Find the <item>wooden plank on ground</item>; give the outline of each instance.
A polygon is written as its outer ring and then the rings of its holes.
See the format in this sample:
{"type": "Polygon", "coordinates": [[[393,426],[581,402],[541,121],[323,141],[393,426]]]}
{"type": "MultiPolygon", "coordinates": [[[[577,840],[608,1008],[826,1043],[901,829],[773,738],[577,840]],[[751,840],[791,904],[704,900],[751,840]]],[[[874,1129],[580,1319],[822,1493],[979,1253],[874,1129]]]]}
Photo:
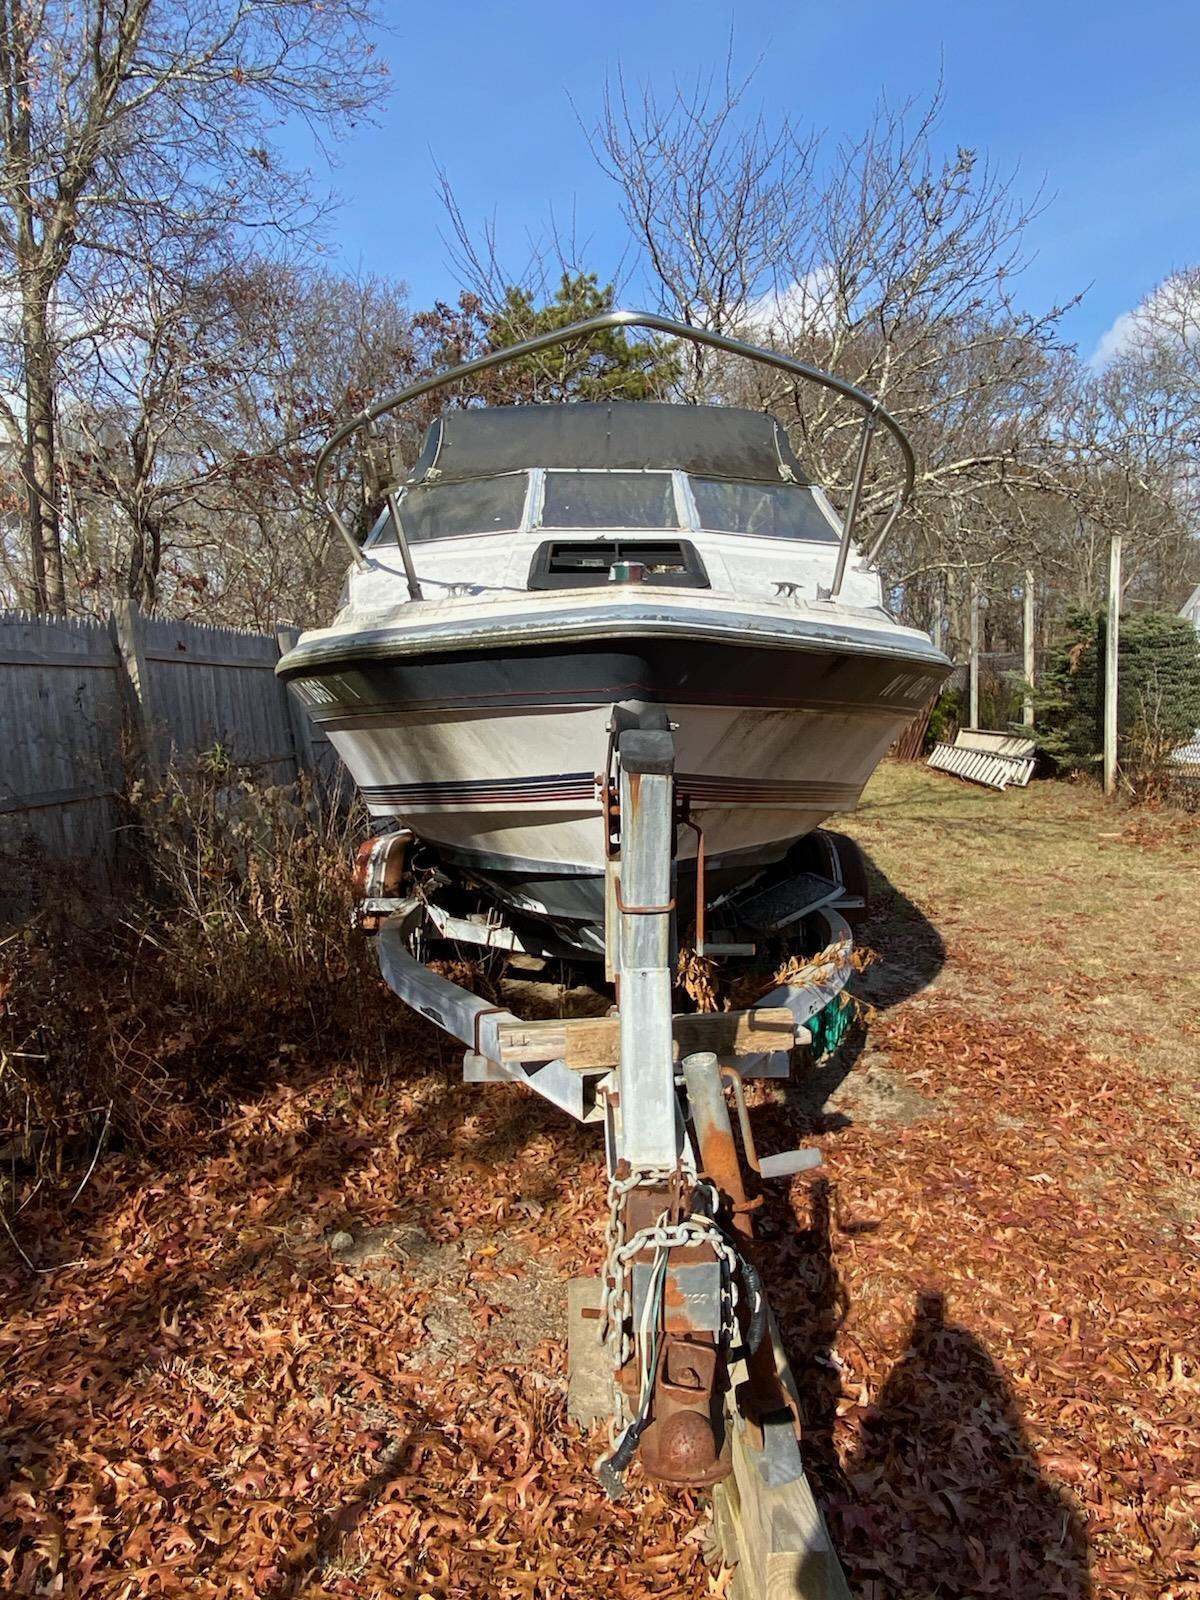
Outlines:
{"type": "Polygon", "coordinates": [[[612,1417],[614,1405],[614,1381],[611,1348],[599,1339],[600,1317],[587,1313],[598,1311],[601,1299],[601,1284],[598,1276],[572,1278],[568,1283],[568,1376],[567,1413],[571,1419],[588,1428],[612,1417]]]}
{"type": "MultiPolygon", "coordinates": [[[[737,1426],[733,1422],[733,1474],[713,1490],[714,1522],[727,1564],[738,1567],[730,1594],[733,1600],[852,1600],[850,1591],[822,1515],[805,1476],[775,1487],[765,1483],[737,1426]]],[[[780,1377],[800,1411],[798,1389],[782,1341],[775,1315],[768,1307],[768,1328],[780,1377]]]]}
{"type": "MultiPolygon", "coordinates": [[[[614,1067],[619,1059],[619,1021],[616,1017],[559,1019],[500,1025],[497,1029],[500,1062],[561,1060],[570,1068],[577,1070],[614,1067]]],[[[707,1049],[721,1056],[749,1054],[791,1049],[795,1042],[796,1025],[794,1015],[785,1006],[743,1011],[676,1015],[672,1022],[676,1057],[707,1049]]]]}
{"type": "Polygon", "coordinates": [[[728,1564],[737,1564],[732,1594],[739,1600],[850,1600],[850,1592],[824,1522],[805,1476],[774,1487],[763,1480],[739,1431],[735,1427],[733,1441],[733,1474],[714,1489],[714,1518],[728,1564]]]}

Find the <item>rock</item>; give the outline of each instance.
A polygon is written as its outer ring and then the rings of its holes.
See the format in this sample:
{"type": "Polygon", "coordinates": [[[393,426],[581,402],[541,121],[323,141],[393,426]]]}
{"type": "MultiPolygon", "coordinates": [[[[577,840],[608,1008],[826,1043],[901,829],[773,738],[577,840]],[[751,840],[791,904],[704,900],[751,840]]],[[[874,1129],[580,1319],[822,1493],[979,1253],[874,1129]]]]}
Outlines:
{"type": "Polygon", "coordinates": [[[332,1235],[329,1240],[329,1249],[334,1254],[342,1254],[353,1248],[355,1240],[352,1234],[344,1230],[339,1230],[332,1235]]]}

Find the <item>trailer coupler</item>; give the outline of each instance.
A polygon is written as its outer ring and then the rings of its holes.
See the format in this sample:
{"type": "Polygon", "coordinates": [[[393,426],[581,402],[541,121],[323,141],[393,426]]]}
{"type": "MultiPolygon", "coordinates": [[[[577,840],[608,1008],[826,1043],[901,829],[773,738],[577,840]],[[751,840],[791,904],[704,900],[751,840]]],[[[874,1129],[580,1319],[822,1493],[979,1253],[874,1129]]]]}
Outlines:
{"type": "Polygon", "coordinates": [[[623,1474],[637,1452],[648,1476],[678,1487],[707,1487],[727,1476],[731,1465],[725,1402],[732,1364],[760,1346],[766,1333],[766,1307],[758,1274],[717,1219],[720,1197],[712,1183],[691,1181],[679,1170],[665,1183],[645,1182],[646,1176],[619,1170],[610,1187],[609,1255],[605,1277],[601,1335],[611,1350],[621,1414],[629,1418],[596,1469],[609,1496],[620,1494],[623,1474]]]}

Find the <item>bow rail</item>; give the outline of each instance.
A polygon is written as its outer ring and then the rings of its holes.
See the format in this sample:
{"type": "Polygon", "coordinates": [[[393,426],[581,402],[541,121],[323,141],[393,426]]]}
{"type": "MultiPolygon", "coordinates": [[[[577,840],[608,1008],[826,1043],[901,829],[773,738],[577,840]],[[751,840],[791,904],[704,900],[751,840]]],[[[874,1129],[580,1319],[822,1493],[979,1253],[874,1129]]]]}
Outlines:
{"type": "MultiPolygon", "coordinates": [[[[839,376],[787,355],[650,312],[616,309],[491,352],[421,380],[379,400],[340,426],[319,452],[315,470],[317,496],[358,566],[369,564],[325,486],[330,461],[340,446],[360,429],[372,436],[377,419],[420,397],[474,375],[563,344],[616,328],[642,328],[749,359],[833,391],[863,411],[863,420],[830,596],[836,598],[841,589],[852,545],[875,427],[882,425],[897,444],[903,461],[903,478],[884,523],[865,557],[874,562],[911,494],[915,479],[915,460],[912,448],[898,421],[872,395],[839,376]]],[[[387,496],[412,597],[419,600],[421,593],[392,490],[387,496]]]]}

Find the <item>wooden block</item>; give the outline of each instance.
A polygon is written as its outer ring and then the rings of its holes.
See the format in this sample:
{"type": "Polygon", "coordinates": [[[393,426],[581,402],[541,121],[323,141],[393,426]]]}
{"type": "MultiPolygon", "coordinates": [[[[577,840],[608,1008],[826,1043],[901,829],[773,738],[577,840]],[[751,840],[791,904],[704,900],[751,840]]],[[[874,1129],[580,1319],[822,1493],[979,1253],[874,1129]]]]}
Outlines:
{"type": "MultiPolygon", "coordinates": [[[[570,1069],[583,1070],[615,1067],[619,1056],[619,1018],[579,1018],[501,1025],[496,1029],[501,1062],[562,1060],[570,1069]]],[[[676,1058],[708,1049],[721,1056],[735,1056],[791,1049],[796,1039],[795,1017],[785,1006],[755,1010],[677,1015],[673,1020],[673,1035],[676,1058]]]]}
{"type": "Polygon", "coordinates": [[[786,1006],[736,1012],[703,1013],[679,1016],[674,1019],[673,1029],[677,1058],[699,1051],[711,1051],[721,1056],[733,1056],[791,1048],[795,1039],[796,1023],[792,1013],[786,1006]]]}
{"type": "Polygon", "coordinates": [[[600,1280],[596,1277],[578,1277],[568,1281],[568,1378],[567,1411],[571,1419],[588,1427],[611,1418],[613,1411],[613,1368],[609,1347],[600,1343],[598,1336],[599,1320],[584,1313],[598,1307],[600,1300],[600,1280]]]}
{"type": "Polygon", "coordinates": [[[579,1018],[501,1025],[497,1029],[499,1056],[501,1062],[563,1060],[568,1065],[611,1066],[617,1064],[620,1021],[616,1018],[579,1018]]]}

